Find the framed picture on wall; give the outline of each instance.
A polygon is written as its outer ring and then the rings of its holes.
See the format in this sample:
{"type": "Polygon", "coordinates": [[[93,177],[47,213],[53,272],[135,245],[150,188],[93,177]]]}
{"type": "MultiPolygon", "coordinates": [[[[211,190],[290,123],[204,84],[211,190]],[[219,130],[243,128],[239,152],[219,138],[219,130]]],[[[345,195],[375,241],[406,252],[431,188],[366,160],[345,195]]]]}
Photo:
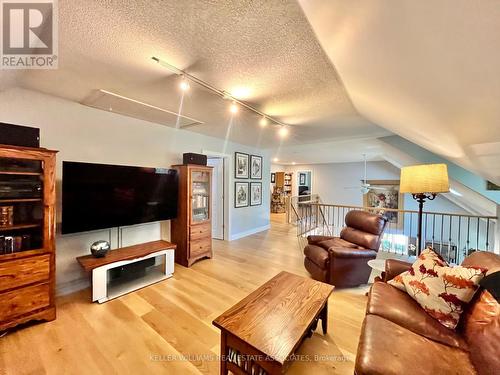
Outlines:
{"type": "Polygon", "coordinates": [[[274,183],[276,182],[276,175],[275,173],[271,173],[271,183],[275,184],[274,183]]]}
{"type": "Polygon", "coordinates": [[[250,160],[251,179],[262,179],[262,158],[261,156],[251,155],[250,160]]]}
{"type": "Polygon", "coordinates": [[[241,152],[235,152],[234,155],[234,178],[248,178],[249,176],[249,171],[248,173],[249,165],[249,155],[241,152]]]}
{"type": "Polygon", "coordinates": [[[250,185],[250,205],[253,206],[261,205],[262,203],[262,183],[260,182],[251,182],[250,185]]]}
{"type": "Polygon", "coordinates": [[[388,223],[394,225],[391,227],[402,231],[404,228],[404,218],[402,213],[397,211],[387,211],[387,209],[392,209],[396,210],[400,209],[404,209],[404,195],[399,192],[400,180],[369,180],[365,182],[371,185],[368,193],[364,194],[363,199],[363,203],[364,207],[374,207],[374,212],[384,214],[388,219],[388,223]]]}
{"type": "Polygon", "coordinates": [[[304,186],[302,185],[306,185],[306,174],[304,173],[299,173],[299,185],[304,186]]]}
{"type": "Polygon", "coordinates": [[[235,208],[247,207],[249,204],[249,183],[247,182],[235,182],[235,208]]]}

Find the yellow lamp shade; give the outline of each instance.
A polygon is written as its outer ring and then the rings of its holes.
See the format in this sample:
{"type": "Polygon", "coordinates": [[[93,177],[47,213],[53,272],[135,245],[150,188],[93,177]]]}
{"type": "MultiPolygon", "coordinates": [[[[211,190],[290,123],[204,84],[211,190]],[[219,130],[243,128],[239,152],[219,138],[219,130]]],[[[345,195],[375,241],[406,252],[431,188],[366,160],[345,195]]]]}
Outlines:
{"type": "Polygon", "coordinates": [[[400,188],[400,193],[410,193],[414,194],[425,193],[438,193],[449,192],[449,184],[447,168],[447,164],[429,164],[425,165],[420,165],[404,167],[401,169],[400,188]]]}

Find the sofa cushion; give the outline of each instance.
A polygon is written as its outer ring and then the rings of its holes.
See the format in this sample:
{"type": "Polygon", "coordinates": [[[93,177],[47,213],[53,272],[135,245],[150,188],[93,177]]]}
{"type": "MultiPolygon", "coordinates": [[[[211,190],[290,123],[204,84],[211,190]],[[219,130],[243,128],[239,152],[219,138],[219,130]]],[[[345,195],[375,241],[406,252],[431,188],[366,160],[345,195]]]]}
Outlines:
{"type": "MultiPolygon", "coordinates": [[[[490,374],[500,373],[500,330],[500,305],[496,298],[487,290],[482,289],[476,293],[473,300],[469,304],[461,320],[460,329],[463,333],[469,345],[471,354],[471,358],[479,374],[483,375],[490,374]]],[[[494,253],[478,251],[464,259],[462,266],[471,266],[488,268],[487,276],[492,275],[500,269],[500,256],[494,253]]]]}
{"type": "Polygon", "coordinates": [[[389,320],[415,333],[446,345],[467,350],[468,347],[464,339],[454,331],[446,328],[424,311],[417,302],[406,293],[386,283],[380,282],[375,282],[370,290],[367,308],[367,313],[377,315],[389,320]]]}
{"type": "Polygon", "coordinates": [[[380,235],[376,235],[353,228],[349,227],[342,228],[340,235],[341,239],[346,241],[357,245],[362,248],[378,250],[380,246],[380,239],[381,239],[380,235]]]}
{"type": "Polygon", "coordinates": [[[328,251],[321,247],[314,245],[307,245],[304,249],[304,254],[307,258],[318,266],[323,269],[327,269],[327,264],[329,257],[328,251]]]}
{"type": "Polygon", "coordinates": [[[478,288],[481,280],[485,274],[486,270],[478,267],[448,267],[444,260],[430,248],[426,248],[409,270],[390,280],[389,284],[404,290],[424,308],[426,312],[446,327],[452,329],[457,326],[460,316],[478,288]]]}
{"type": "Polygon", "coordinates": [[[467,352],[460,349],[441,344],[414,333],[384,318],[374,315],[366,315],[358,348],[358,354],[356,358],[355,371],[356,375],[396,375],[407,374],[418,375],[441,374],[467,375],[476,374],[467,352]]]}
{"type": "Polygon", "coordinates": [[[345,223],[347,227],[355,228],[361,231],[372,234],[377,236],[381,235],[385,228],[387,220],[384,216],[364,211],[358,210],[353,210],[348,212],[345,216],[345,223]]]}

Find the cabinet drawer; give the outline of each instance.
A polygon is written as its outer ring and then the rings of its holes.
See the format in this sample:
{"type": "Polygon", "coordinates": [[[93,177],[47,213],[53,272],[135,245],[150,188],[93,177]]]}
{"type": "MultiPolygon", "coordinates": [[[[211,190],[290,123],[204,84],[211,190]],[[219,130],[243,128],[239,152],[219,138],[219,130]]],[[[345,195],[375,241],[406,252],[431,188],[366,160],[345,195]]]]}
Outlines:
{"type": "Polygon", "coordinates": [[[207,224],[203,224],[192,226],[190,228],[190,240],[192,241],[197,240],[208,237],[211,237],[211,224],[209,223],[205,223],[207,224]]]}
{"type": "Polygon", "coordinates": [[[50,306],[50,292],[49,283],[27,287],[3,293],[0,293],[0,321],[6,321],[21,315],[46,307],[50,306]]]}
{"type": "Polygon", "coordinates": [[[36,256],[22,259],[3,262],[0,263],[0,292],[3,291],[21,286],[31,284],[37,282],[49,280],[50,268],[50,254],[36,256]]]}
{"type": "Polygon", "coordinates": [[[209,236],[208,238],[206,238],[194,241],[191,241],[190,246],[190,257],[195,257],[202,254],[209,253],[211,250],[211,245],[212,240],[209,236]]]}

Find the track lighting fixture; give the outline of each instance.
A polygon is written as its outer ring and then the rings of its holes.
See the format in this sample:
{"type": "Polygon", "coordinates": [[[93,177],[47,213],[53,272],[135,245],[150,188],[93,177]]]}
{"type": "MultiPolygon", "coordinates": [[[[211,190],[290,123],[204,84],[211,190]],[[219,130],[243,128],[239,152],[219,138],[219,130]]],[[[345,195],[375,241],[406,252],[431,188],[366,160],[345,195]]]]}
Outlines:
{"type": "Polygon", "coordinates": [[[280,126],[279,133],[283,139],[289,132],[289,126],[288,126],[277,119],[269,116],[246,102],[238,99],[226,91],[218,89],[209,83],[190,74],[157,57],[152,57],[152,60],[156,62],[170,71],[179,76],[182,76],[182,80],[180,83],[180,89],[183,91],[187,91],[190,86],[189,84],[194,82],[224,99],[231,100],[230,112],[234,114],[237,113],[240,106],[245,108],[263,117],[259,122],[260,127],[266,127],[267,125],[280,126]]]}

